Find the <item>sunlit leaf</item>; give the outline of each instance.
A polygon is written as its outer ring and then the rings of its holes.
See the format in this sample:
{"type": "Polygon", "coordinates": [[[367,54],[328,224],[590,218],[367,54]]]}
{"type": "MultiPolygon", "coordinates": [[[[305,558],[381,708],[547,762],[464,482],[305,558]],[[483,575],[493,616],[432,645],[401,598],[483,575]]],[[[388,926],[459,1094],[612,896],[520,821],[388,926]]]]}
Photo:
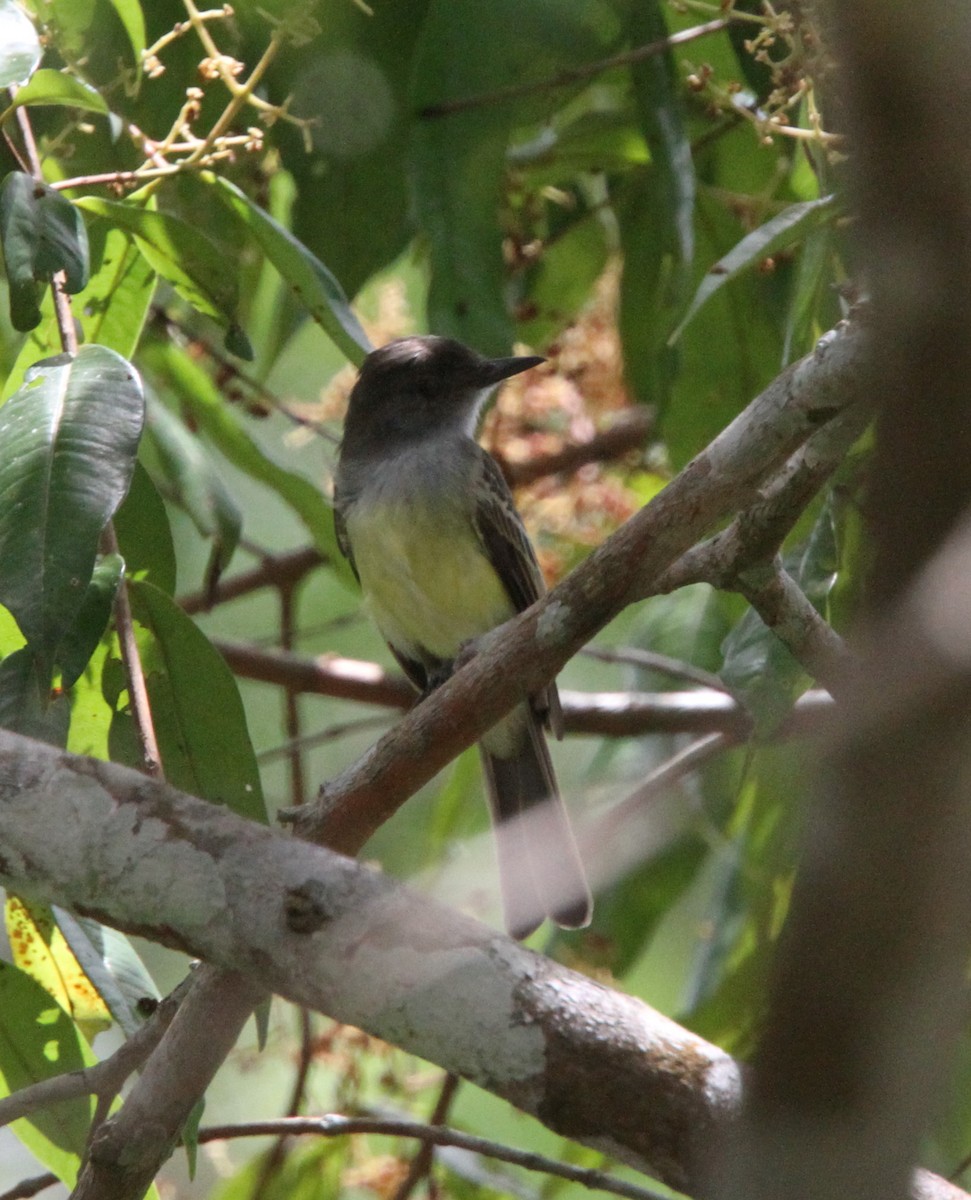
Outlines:
{"type": "Polygon", "coordinates": [[[58,926],[50,907],[10,895],[7,899],[5,909],[6,930],[15,965],[38,982],[77,1024],[89,1041],[98,1033],[110,1027],[111,1015],[103,999],[81,967],[58,926]]]}
{"type": "Polygon", "coordinates": [[[146,35],[145,20],[139,0],[111,0],[112,5],[123,25],[131,45],[138,75],[142,73],[142,56],[146,46],[146,35]]]}
{"type": "Polygon", "coordinates": [[[34,73],[28,83],[17,92],[14,102],[16,106],[36,106],[49,105],[62,106],[104,114],[109,112],[108,106],[101,94],[88,84],[74,76],[48,68],[42,68],[34,73]]]}
{"type": "Polygon", "coordinates": [[[130,233],[152,267],[198,310],[218,320],[229,329],[235,329],[239,295],[237,264],[199,229],[168,212],[161,212],[137,203],[125,203],[89,196],[79,200],[78,205],[93,214],[130,233]]]}
{"type": "Polygon", "coordinates": [[[42,49],[36,29],[24,12],[14,0],[0,0],[0,89],[24,82],[36,68],[42,55],[42,49]]]}
{"type": "MultiPolygon", "coordinates": [[[[0,960],[0,1094],[8,1095],[45,1079],[92,1065],[96,1060],[83,1043],[72,1020],[41,985],[15,966],[0,960]]],[[[73,1186],[85,1147],[93,1111],[93,1099],[80,1097],[36,1112],[28,1119],[24,1118],[13,1123],[12,1128],[19,1138],[43,1164],[69,1186],[73,1186]]]]}

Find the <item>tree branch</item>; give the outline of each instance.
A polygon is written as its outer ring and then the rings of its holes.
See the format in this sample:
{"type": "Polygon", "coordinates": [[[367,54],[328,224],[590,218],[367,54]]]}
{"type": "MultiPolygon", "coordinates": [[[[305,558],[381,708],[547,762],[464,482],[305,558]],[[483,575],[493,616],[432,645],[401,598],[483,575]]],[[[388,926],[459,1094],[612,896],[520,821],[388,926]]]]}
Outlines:
{"type": "Polygon", "coordinates": [[[117,1200],[152,1173],[206,1082],[234,1041],[247,1014],[266,988],[381,1037],[501,1096],[556,1131],[658,1176],[681,1190],[697,1190],[711,1141],[739,1103],[739,1069],[728,1055],[641,1003],[533,953],[496,932],[449,911],[352,861],[279,834],[120,766],[89,760],[7,732],[0,735],[0,883],[26,896],[54,902],[206,959],[226,971],[204,969],[119,1115],[100,1129],[75,1194],[77,1200],[117,1200]]]}
{"type": "Polygon", "coordinates": [[[336,1113],[318,1117],[299,1117],[207,1127],[199,1130],[200,1143],[244,1137],[274,1135],[285,1137],[304,1135],[334,1137],[361,1134],[411,1138],[421,1141],[425,1147],[443,1146],[456,1148],[579,1184],[584,1187],[635,1200],[665,1200],[668,1193],[628,1183],[598,1169],[576,1167],[533,1152],[522,1151],[439,1124],[426,1124],[414,1120],[365,1117],[347,1117],[336,1113]]]}

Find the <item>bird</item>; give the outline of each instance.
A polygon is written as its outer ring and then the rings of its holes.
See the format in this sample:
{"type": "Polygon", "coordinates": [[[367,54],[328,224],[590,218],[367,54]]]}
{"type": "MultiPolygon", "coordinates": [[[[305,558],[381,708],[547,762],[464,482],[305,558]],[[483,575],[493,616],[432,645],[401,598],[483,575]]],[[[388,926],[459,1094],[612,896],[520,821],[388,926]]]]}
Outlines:
{"type": "MultiPolygon", "coordinates": [[[[499,383],[546,361],[538,356],[487,358],[455,339],[428,335],[399,338],[371,352],[363,362],[349,398],[334,480],[334,512],[338,544],[354,571],[375,624],[410,681],[423,697],[449,677],[458,659],[474,651],[475,640],[532,605],[546,590],[537,559],[498,463],[475,440],[482,407],[499,383]]],[[[505,925],[511,936],[523,940],[548,916],[565,928],[582,928],[591,920],[592,902],[573,831],[556,782],[543,727],[562,735],[562,715],[555,683],[551,683],[521,703],[481,737],[480,749],[494,834],[505,925]]]]}

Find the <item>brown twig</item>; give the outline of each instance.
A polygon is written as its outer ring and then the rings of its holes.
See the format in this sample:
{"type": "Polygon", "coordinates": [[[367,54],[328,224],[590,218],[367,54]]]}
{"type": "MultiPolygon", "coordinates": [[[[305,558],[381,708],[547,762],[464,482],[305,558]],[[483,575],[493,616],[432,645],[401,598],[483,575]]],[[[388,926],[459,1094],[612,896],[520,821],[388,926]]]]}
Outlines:
{"type": "Polygon", "coordinates": [[[61,1182],[58,1176],[51,1173],[48,1173],[21,1181],[12,1188],[0,1195],[0,1200],[28,1200],[42,1191],[61,1182]]]}
{"type": "Polygon", "coordinates": [[[517,1150],[489,1140],[446,1127],[428,1125],[418,1121],[344,1116],[336,1113],[319,1117],[292,1118],[205,1127],[199,1131],[199,1143],[271,1134],[302,1135],[333,1137],[360,1134],[413,1138],[432,1145],[454,1147],[533,1171],[561,1178],[588,1188],[636,1200],[661,1200],[669,1193],[628,1183],[599,1170],[572,1166],[535,1153],[517,1150]]]}
{"type": "MultiPolygon", "coordinates": [[[[128,683],[131,712],[142,756],[143,767],[147,775],[160,779],[163,775],[162,760],[155,730],[148,690],[135,636],[133,615],[124,579],[116,592],[114,612],[122,660],[128,683]]],[[[118,554],[119,548],[113,525],[109,523],[102,534],[101,544],[104,552],[118,554]]]]}
{"type": "Polygon", "coordinates": [[[500,455],[496,455],[507,481],[513,487],[526,486],[541,478],[556,474],[570,474],[592,462],[604,462],[617,459],[634,451],[642,450],[654,427],[654,415],[650,410],[639,406],[623,410],[609,427],[596,433],[586,442],[566,446],[552,454],[539,455],[522,462],[513,462],[500,455]]]}
{"type": "Polygon", "coordinates": [[[674,47],[722,30],[730,24],[730,18],[718,18],[700,25],[681,31],[628,51],[560,72],[548,79],[499,88],[489,92],[426,106],[417,113],[422,119],[433,119],[522,97],[559,89],[591,78],[614,68],[632,65],[665,53],[674,47]]]}
{"type": "Polygon", "coordinates": [[[316,548],[308,546],[294,551],[271,555],[263,555],[258,565],[228,579],[220,579],[214,588],[189,594],[178,601],[188,615],[207,611],[215,605],[235,599],[265,587],[281,588],[294,585],[326,560],[316,548]]]}

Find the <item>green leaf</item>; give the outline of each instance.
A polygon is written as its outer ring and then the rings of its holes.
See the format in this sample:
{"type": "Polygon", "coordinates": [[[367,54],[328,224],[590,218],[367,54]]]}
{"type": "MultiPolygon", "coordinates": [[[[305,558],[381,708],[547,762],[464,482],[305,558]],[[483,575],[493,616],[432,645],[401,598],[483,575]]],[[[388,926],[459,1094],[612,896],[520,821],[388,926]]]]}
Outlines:
{"type": "MultiPolygon", "coordinates": [[[[778,276],[752,272],[736,277],[713,296],[686,329],[676,347],[665,346],[666,364],[671,374],[660,400],[661,429],[673,463],[680,467],[713,439],[777,373],[782,351],[785,289],[778,276]]],[[[739,240],[740,222],[717,196],[703,191],[698,194],[696,206],[696,235],[699,248],[695,261],[696,278],[702,271],[702,264],[716,259],[739,240]]],[[[636,322],[640,314],[631,309],[626,320],[636,322]]],[[[670,333],[670,327],[658,332],[670,333]]]]}
{"type": "Polygon", "coordinates": [[[136,462],[131,485],[125,499],[114,516],[114,528],[129,578],[136,578],[142,575],[170,596],[175,593],[177,574],[175,552],[170,525],[164,503],[150,476],[140,462],[136,462]]]}
{"type": "Polygon", "coordinates": [[[41,59],[42,49],[36,29],[24,12],[13,0],[0,0],[0,89],[19,84],[28,79],[41,59]]]}
{"type": "Polygon", "coordinates": [[[11,609],[26,637],[45,661],[52,662],[59,642],[78,617],[93,571],[100,533],[127,492],[143,421],[144,405],[140,380],[128,361],[100,346],[83,346],[75,359],[49,360],[34,366],[25,385],[0,410],[0,443],[5,449],[0,465],[0,560],[6,565],[0,581],[0,601],[11,609]]]}
{"type": "Polygon", "coordinates": [[[65,695],[51,700],[50,691],[51,673],[49,664],[41,661],[31,647],[24,647],[6,656],[0,666],[0,727],[58,746],[66,745],[70,715],[70,705],[65,695]]]}
{"type": "Polygon", "coordinates": [[[50,187],[21,172],[10,172],[0,188],[0,240],[3,246],[11,298],[11,319],[15,328],[25,331],[34,327],[40,320],[36,282],[64,269],[67,290],[72,293],[81,290],[87,282],[89,274],[89,257],[87,233],[79,212],[71,202],[50,187]]]}
{"type": "MultiPolygon", "coordinates": [[[[220,571],[228,565],[238,543],[242,524],[242,513],[197,437],[193,436],[181,421],[160,402],[149,397],[147,427],[162,470],[167,477],[177,502],[183,506],[201,534],[213,541],[212,560],[216,570],[220,571]]],[[[151,580],[171,595],[175,588],[166,588],[157,580],[151,580]]]]}
{"type": "Polygon", "coordinates": [[[319,489],[302,476],[280,467],[267,457],[250,437],[234,411],[225,402],[208,374],[176,346],[152,342],[143,349],[143,361],[165,379],[200,430],[233,465],[277,492],[302,520],[318,548],[336,563],[344,557],[337,550],[332,508],[319,489]]]}
{"type": "MultiPolygon", "coordinates": [[[[682,273],[690,266],[694,255],[694,224],[695,178],[691,147],[684,126],[678,75],[671,51],[633,64],[631,68],[636,109],[651,153],[652,168],[658,173],[662,203],[651,215],[661,226],[660,234],[667,251],[672,254],[682,273]]],[[[664,39],[670,34],[658,0],[642,0],[630,6],[628,32],[633,45],[640,45],[664,39]]]]}
{"type": "Polygon", "coordinates": [[[146,35],[145,20],[139,0],[111,0],[111,3],[124,27],[132,48],[137,74],[140,79],[142,72],[142,56],[146,46],[146,35]]]}
{"type": "Polygon", "coordinates": [[[136,581],[130,585],[131,608],[139,627],[138,640],[166,778],[173,786],[210,801],[226,805],[247,818],[267,822],[258,771],[236,682],[225,662],[190,618],[164,593],[146,582],[136,581]]]}
{"type": "Polygon", "coordinates": [[[110,620],[115,596],[124,574],[124,561],[119,554],[108,554],[96,565],[75,623],[62,640],[57,651],[57,661],[62,673],[62,686],[66,689],[72,687],[82,673],[102,638],[110,620]]]}
{"type": "MultiPolygon", "coordinates": [[[[418,218],[430,244],[431,274],[428,302],[429,325],[434,331],[454,336],[489,354],[506,353],[515,336],[506,301],[501,229],[497,216],[503,191],[507,147],[513,125],[544,117],[550,101],[544,96],[488,104],[442,116],[420,116],[412,131],[412,183],[418,218]]],[[[507,84],[543,80],[559,71],[603,56],[615,46],[622,31],[611,6],[597,3],[568,7],[554,0],[537,0],[525,6],[517,0],[431,0],[413,64],[412,107],[421,114],[428,107],[495,91],[507,84]]]]}
{"type": "Polygon", "coordinates": [[[235,327],[239,293],[237,263],[196,227],[169,213],[157,211],[132,202],[122,203],[95,197],[84,197],[77,202],[84,210],[105,219],[118,228],[129,232],[152,267],[190,303],[202,312],[217,319],[228,329],[235,327]]]}
{"type": "Polygon", "coordinates": [[[215,187],[220,198],[251,233],[265,254],[311,315],[350,360],[358,366],[372,348],[368,338],[350,307],[338,282],[323,264],[287,230],[256,204],[228,179],[207,174],[203,177],[215,187]]]}
{"type": "Polygon", "coordinates": [[[157,277],[154,270],[125,233],[109,226],[107,222],[95,221],[90,231],[92,258],[94,272],[77,305],[76,317],[80,320],[85,341],[103,345],[126,358],[131,358],[135,353],[156,287],[157,277]]]}
{"type": "Polygon", "coordinates": [[[106,760],[110,758],[108,742],[114,710],[104,697],[103,676],[109,652],[109,643],[113,644],[115,640],[110,631],[98,647],[69,693],[70,711],[70,723],[65,744],[67,750],[72,753],[106,760]]]}
{"type": "Polygon", "coordinates": [[[107,115],[109,108],[101,94],[90,85],[71,75],[47,67],[36,71],[26,85],[17,91],[13,107],[53,105],[68,107],[107,115]]]}
{"type": "Polygon", "coordinates": [[[799,239],[806,231],[831,218],[836,208],[836,197],[831,195],[817,200],[791,205],[746,236],[728,253],[711,267],[700,284],[683,317],[669,339],[671,343],[677,340],[691,319],[723,285],[799,239]]]}
{"type": "MultiPolygon", "coordinates": [[[[92,276],[73,307],[73,316],[79,327],[79,341],[106,346],[129,360],[135,352],[156,285],[156,274],[128,235],[101,220],[94,220],[89,231],[92,276]]],[[[25,340],[3,389],[4,400],[19,387],[27,370],[34,363],[62,352],[61,339],[50,290],[45,288],[40,321],[25,340]]]]}
{"type": "Polygon", "coordinates": [[[9,895],[6,901],[5,913],[6,929],[15,965],[36,980],[74,1021],[89,1041],[111,1026],[111,1015],[104,1001],[82,968],[55,921],[52,909],[48,905],[9,895]]]}
{"type": "MultiPolygon", "coordinates": [[[[83,1044],[71,1019],[36,981],[10,964],[0,961],[0,1094],[8,1095],[48,1078],[92,1065],[96,1060],[83,1044]]],[[[18,1137],[42,1163],[70,1187],[75,1183],[93,1112],[93,1101],[85,1096],[40,1110],[30,1118],[15,1121],[11,1127],[18,1137]]]]}

